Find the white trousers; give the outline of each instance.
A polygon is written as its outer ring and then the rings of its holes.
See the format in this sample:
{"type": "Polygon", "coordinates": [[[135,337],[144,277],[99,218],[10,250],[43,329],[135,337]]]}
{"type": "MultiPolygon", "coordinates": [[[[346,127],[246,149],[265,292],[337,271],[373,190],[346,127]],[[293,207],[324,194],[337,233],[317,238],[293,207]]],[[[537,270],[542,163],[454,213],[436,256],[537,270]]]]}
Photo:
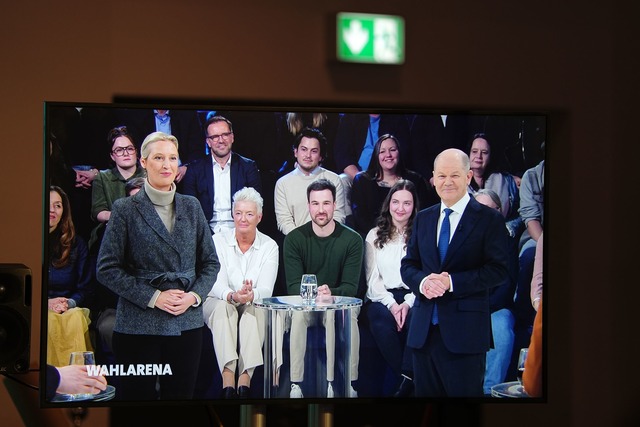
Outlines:
{"type": "MultiPolygon", "coordinates": [[[[304,375],[304,361],[307,345],[307,328],[313,325],[313,319],[321,317],[325,332],[325,341],[327,373],[326,377],[327,381],[334,381],[335,367],[335,318],[336,312],[331,309],[321,314],[297,311],[292,311],[290,338],[290,378],[291,382],[302,382],[304,375]]],[[[351,335],[351,350],[350,359],[351,381],[355,381],[358,377],[359,351],[360,340],[357,319],[360,309],[358,307],[350,309],[351,317],[350,325],[351,335]]]]}
{"type": "Polygon", "coordinates": [[[252,377],[255,367],[263,365],[262,348],[264,341],[264,314],[262,310],[256,310],[253,305],[237,305],[214,298],[208,298],[203,305],[203,309],[205,321],[212,332],[214,349],[220,372],[225,368],[235,372],[237,367],[239,375],[245,371],[252,377]]]}

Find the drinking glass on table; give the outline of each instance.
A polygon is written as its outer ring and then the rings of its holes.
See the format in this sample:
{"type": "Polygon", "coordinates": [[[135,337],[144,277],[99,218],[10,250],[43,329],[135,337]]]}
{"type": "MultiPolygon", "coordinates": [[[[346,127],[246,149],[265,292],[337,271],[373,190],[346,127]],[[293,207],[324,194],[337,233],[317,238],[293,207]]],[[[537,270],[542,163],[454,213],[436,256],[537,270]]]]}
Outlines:
{"type": "Polygon", "coordinates": [[[305,274],[302,276],[301,283],[300,294],[304,303],[312,303],[316,298],[318,294],[318,287],[316,275],[312,274],[305,274]]]}
{"type": "Polygon", "coordinates": [[[519,373],[518,374],[518,380],[522,385],[522,378],[523,372],[525,368],[525,363],[528,353],[529,348],[522,348],[520,351],[518,361],[518,365],[517,365],[519,373]]]}
{"type": "MultiPolygon", "coordinates": [[[[95,365],[95,357],[93,351],[77,351],[75,352],[71,352],[70,357],[69,365],[95,365]]],[[[89,399],[94,397],[94,394],[90,393],[82,393],[80,394],[74,394],[73,396],[74,400],[84,400],[89,399]]]]}

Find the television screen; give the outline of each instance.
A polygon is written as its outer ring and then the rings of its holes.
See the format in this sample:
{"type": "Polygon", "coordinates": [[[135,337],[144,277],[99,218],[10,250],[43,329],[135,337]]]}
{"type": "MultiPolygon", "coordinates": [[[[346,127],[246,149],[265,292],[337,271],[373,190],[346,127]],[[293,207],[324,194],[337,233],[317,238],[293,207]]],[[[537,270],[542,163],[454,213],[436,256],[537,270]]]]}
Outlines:
{"type": "Polygon", "coordinates": [[[545,112],[497,111],[454,111],[446,109],[367,106],[146,102],[104,104],[45,102],[44,253],[41,364],[41,404],[47,407],[189,401],[264,403],[268,402],[387,399],[467,399],[495,402],[504,397],[539,402],[545,398],[543,374],[533,375],[534,363],[546,358],[530,345],[537,312],[542,303],[540,265],[544,201],[544,166],[547,119],[545,112]],[[440,214],[441,199],[453,214],[440,214]],[[524,357],[531,358],[522,380],[524,357]],[[446,239],[449,247],[436,259],[446,239]],[[529,395],[522,387],[530,380],[529,395]]]}

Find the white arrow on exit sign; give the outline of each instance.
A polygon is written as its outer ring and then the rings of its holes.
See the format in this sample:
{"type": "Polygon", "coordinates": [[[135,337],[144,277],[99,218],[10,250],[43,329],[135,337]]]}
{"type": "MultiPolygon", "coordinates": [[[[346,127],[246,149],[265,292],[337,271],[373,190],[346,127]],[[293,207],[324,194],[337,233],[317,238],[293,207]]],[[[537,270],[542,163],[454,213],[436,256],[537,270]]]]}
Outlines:
{"type": "Polygon", "coordinates": [[[337,58],[343,61],[350,62],[371,63],[400,64],[404,62],[404,19],[398,16],[352,13],[346,13],[342,12],[337,14],[337,58]]]}
{"type": "Polygon", "coordinates": [[[352,20],[348,28],[343,31],[344,35],[344,39],[350,51],[355,55],[359,55],[369,40],[370,38],[370,32],[364,29],[360,20],[352,20]]]}

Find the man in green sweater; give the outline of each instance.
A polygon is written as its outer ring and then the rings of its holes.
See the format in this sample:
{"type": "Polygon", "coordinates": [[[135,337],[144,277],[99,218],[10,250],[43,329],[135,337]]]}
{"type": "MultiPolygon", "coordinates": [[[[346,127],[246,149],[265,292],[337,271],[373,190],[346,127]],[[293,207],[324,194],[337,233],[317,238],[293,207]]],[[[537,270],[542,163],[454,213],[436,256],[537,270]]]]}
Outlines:
{"type": "MultiPolygon", "coordinates": [[[[284,262],[288,294],[298,295],[300,291],[300,283],[302,274],[316,274],[318,282],[318,298],[337,296],[355,297],[358,286],[363,256],[363,242],[359,234],[349,228],[334,220],[333,215],[336,208],[336,187],[332,182],[325,179],[320,179],[310,184],[307,188],[308,207],[311,220],[303,225],[296,228],[287,235],[284,242],[284,262]]],[[[294,311],[292,317],[290,342],[291,376],[291,386],[290,397],[297,398],[304,397],[300,385],[304,376],[304,357],[306,349],[307,328],[314,318],[312,312],[300,312],[294,311]]],[[[335,311],[329,310],[323,313],[322,319],[326,333],[328,397],[334,397],[333,387],[335,356],[335,311]]],[[[357,380],[358,370],[359,335],[357,323],[358,309],[351,309],[351,382],[357,380]]],[[[358,397],[351,384],[346,397],[358,397]]]]}

